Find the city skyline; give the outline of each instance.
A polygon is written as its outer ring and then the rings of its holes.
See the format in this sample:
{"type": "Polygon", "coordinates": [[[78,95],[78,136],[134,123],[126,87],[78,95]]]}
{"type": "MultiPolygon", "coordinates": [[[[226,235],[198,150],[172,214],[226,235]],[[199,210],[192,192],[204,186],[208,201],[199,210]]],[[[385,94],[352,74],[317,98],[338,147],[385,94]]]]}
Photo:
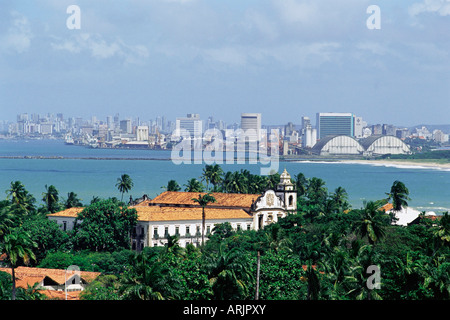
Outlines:
{"type": "Polygon", "coordinates": [[[447,31],[450,25],[450,2],[445,0],[379,1],[381,29],[369,29],[368,25],[370,1],[343,0],[338,4],[332,1],[285,1],[231,2],[184,0],[142,2],[132,1],[112,4],[106,1],[62,1],[40,0],[30,4],[24,1],[3,1],[0,13],[0,120],[14,121],[19,113],[39,114],[54,113],[74,114],[87,119],[95,115],[99,120],[118,113],[124,118],[138,116],[148,120],[162,114],[174,120],[189,113],[199,114],[204,121],[211,115],[228,123],[238,122],[241,112],[262,113],[262,124],[300,123],[302,116],[314,117],[317,112],[353,112],[371,123],[391,123],[401,126],[449,123],[450,83],[450,36],[447,31]],[[75,3],[80,9],[80,29],[69,29],[67,25],[71,16],[66,9],[75,3]]]}

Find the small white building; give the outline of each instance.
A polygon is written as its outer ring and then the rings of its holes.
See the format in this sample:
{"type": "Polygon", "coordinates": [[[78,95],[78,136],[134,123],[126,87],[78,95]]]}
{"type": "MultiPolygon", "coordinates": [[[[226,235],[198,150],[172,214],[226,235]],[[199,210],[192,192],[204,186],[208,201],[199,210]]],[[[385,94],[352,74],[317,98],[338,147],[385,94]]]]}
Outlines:
{"type": "MultiPolygon", "coordinates": [[[[198,198],[199,193],[193,192],[176,192],[166,191],[151,200],[145,200],[136,205],[129,207],[136,209],[138,216],[137,224],[131,235],[132,249],[139,251],[145,247],[162,246],[166,244],[168,236],[177,236],[179,240],[179,245],[183,247],[190,243],[196,245],[201,244],[202,208],[191,199],[198,198]]],[[[280,181],[275,190],[267,190],[261,195],[251,194],[213,193],[216,202],[208,204],[205,209],[205,240],[212,231],[215,225],[229,222],[234,230],[258,230],[271,223],[276,222],[291,212],[296,212],[297,204],[297,195],[295,187],[288,172],[284,170],[280,177],[280,181]]],[[[56,221],[63,230],[71,230],[78,215],[84,208],[72,208],[48,215],[50,219],[56,221]]]]}

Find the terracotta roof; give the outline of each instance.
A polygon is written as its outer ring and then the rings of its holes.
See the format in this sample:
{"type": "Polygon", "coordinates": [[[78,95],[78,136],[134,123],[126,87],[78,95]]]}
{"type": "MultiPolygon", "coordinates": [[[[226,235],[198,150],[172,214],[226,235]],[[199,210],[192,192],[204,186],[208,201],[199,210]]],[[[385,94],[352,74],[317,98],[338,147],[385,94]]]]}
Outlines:
{"type": "Polygon", "coordinates": [[[76,218],[79,213],[85,208],[83,207],[74,207],[72,208],[67,209],[54,213],[46,215],[48,216],[67,217],[74,217],[76,218]]]}
{"type": "MultiPolygon", "coordinates": [[[[212,193],[212,195],[216,200],[216,202],[208,204],[208,207],[233,207],[250,208],[253,202],[261,195],[257,194],[248,194],[226,193],[212,193]]],[[[181,192],[167,191],[162,193],[149,202],[150,204],[157,205],[181,205],[197,206],[199,205],[192,200],[194,198],[198,198],[199,194],[204,195],[207,193],[191,192],[181,192]]]]}
{"type": "MultiPolygon", "coordinates": [[[[66,270],[62,269],[34,268],[21,266],[16,268],[15,267],[16,285],[18,287],[27,288],[28,285],[32,286],[36,283],[42,283],[45,278],[49,278],[59,285],[64,285],[66,278],[66,270]]],[[[44,289],[39,291],[51,299],[65,299],[65,293],[66,292],[46,289],[44,289]]],[[[94,272],[80,271],[81,279],[88,283],[94,280],[101,274],[98,272],[94,272]]],[[[78,300],[81,291],[69,291],[67,295],[68,300],[78,300]]],[[[6,272],[10,274],[12,273],[11,268],[0,268],[0,271],[6,272]]],[[[67,271],[67,278],[75,274],[75,271],[67,271]]]]}
{"type": "MultiPolygon", "coordinates": [[[[63,285],[65,281],[66,271],[65,269],[57,269],[39,268],[25,267],[21,266],[14,269],[17,283],[18,286],[26,287],[27,283],[31,286],[37,282],[41,282],[44,278],[48,277],[60,285],[63,285]]],[[[80,275],[83,280],[87,282],[91,282],[101,274],[98,272],[94,272],[80,271],[80,275]]],[[[0,268],[0,271],[6,272],[10,274],[12,273],[11,268],[0,268]]],[[[75,271],[67,271],[67,276],[69,279],[71,275],[75,274],[75,271]]]]}
{"type": "Polygon", "coordinates": [[[378,209],[379,210],[381,211],[388,212],[393,209],[393,205],[392,203],[388,203],[378,209]]]}
{"type": "MultiPolygon", "coordinates": [[[[148,206],[143,206],[137,205],[137,206],[128,207],[136,209],[138,216],[138,221],[166,221],[189,220],[202,220],[202,207],[183,207],[161,206],[156,205],[148,206]]],[[[205,208],[206,218],[207,220],[228,219],[244,219],[252,217],[243,209],[238,207],[236,208],[224,208],[210,207],[209,205],[205,208]]],[[[68,209],[57,213],[49,214],[50,217],[67,217],[76,218],[79,212],[81,212],[83,208],[77,208],[80,210],[72,210],[68,209]]]]}
{"type": "MultiPolygon", "coordinates": [[[[153,206],[146,207],[134,207],[138,214],[138,221],[166,221],[189,220],[202,220],[202,207],[175,207],[153,206]]],[[[250,219],[251,217],[244,209],[231,209],[215,208],[206,206],[205,211],[206,220],[231,219],[250,219]]]]}

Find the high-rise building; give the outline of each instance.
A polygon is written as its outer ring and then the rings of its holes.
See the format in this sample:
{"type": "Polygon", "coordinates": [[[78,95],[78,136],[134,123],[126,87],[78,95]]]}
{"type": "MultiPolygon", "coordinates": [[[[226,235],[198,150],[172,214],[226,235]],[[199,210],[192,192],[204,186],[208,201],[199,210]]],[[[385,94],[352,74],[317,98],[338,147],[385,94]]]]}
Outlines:
{"type": "Polygon", "coordinates": [[[355,118],[352,113],[317,113],[316,121],[316,126],[318,138],[321,139],[327,136],[338,135],[345,135],[354,137],[354,122],[355,118]]]}
{"type": "Polygon", "coordinates": [[[120,120],[120,128],[121,132],[130,134],[132,133],[132,129],[131,120],[129,119],[125,120],[120,120]]]}
{"type": "Polygon", "coordinates": [[[302,147],[312,148],[316,143],[317,141],[317,132],[316,128],[312,128],[311,122],[309,117],[302,116],[302,127],[301,131],[302,143],[302,147]]]}
{"type": "Polygon", "coordinates": [[[249,141],[256,141],[260,139],[261,135],[261,114],[259,113],[242,113],[241,116],[241,128],[246,136],[247,138],[248,136],[249,141]]]}
{"type": "Polygon", "coordinates": [[[189,133],[191,137],[196,137],[198,138],[202,136],[203,128],[203,122],[200,118],[199,114],[187,114],[187,117],[183,118],[177,118],[176,121],[176,129],[182,136],[182,134],[181,130],[185,130],[189,133]]]}

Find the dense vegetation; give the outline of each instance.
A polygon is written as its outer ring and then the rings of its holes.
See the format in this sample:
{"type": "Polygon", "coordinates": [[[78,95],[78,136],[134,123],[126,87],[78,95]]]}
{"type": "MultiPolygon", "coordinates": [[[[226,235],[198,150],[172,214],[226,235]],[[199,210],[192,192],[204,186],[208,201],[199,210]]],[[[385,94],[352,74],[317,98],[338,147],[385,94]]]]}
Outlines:
{"type": "MultiPolygon", "coordinates": [[[[293,178],[298,192],[298,212],[258,231],[233,230],[229,223],[216,225],[208,241],[200,248],[189,245],[185,248],[179,247],[176,236],[169,236],[166,247],[145,248],[141,253],[132,252],[126,238],[136,223],[137,213],[116,198],[104,199],[93,198],[81,215],[84,219],[71,232],[65,232],[46,217],[46,213],[81,205],[74,193],[62,200],[53,186],[46,187],[42,199],[45,204],[37,208],[36,201],[19,181],[12,182],[6,199],[0,202],[0,254],[5,252],[3,264],[13,268],[25,264],[38,267],[66,269],[69,265],[76,265],[86,271],[98,271],[103,274],[82,293],[83,299],[95,300],[136,299],[254,299],[257,291],[259,299],[323,299],[327,300],[368,299],[450,299],[450,216],[446,212],[438,222],[424,218],[417,224],[404,227],[390,224],[396,218],[385,214],[377,209],[389,199],[407,205],[408,197],[407,187],[397,181],[387,193],[365,204],[363,208],[350,208],[344,188],[329,192],[324,181],[318,178],[308,179],[300,172],[293,178]],[[381,284],[376,283],[371,271],[375,266],[381,284]],[[259,279],[255,276],[260,265],[259,279]]],[[[261,178],[244,170],[237,172],[225,172],[217,165],[205,166],[202,177],[190,179],[183,190],[259,193],[279,182],[279,174],[261,178]]],[[[38,288],[13,288],[10,275],[0,271],[0,299],[41,299],[38,288]]],[[[116,185],[124,195],[132,186],[131,179],[122,176],[116,185]]],[[[167,183],[166,190],[182,190],[181,186],[174,180],[167,183]]],[[[208,203],[204,207],[207,215],[208,203]]]]}

